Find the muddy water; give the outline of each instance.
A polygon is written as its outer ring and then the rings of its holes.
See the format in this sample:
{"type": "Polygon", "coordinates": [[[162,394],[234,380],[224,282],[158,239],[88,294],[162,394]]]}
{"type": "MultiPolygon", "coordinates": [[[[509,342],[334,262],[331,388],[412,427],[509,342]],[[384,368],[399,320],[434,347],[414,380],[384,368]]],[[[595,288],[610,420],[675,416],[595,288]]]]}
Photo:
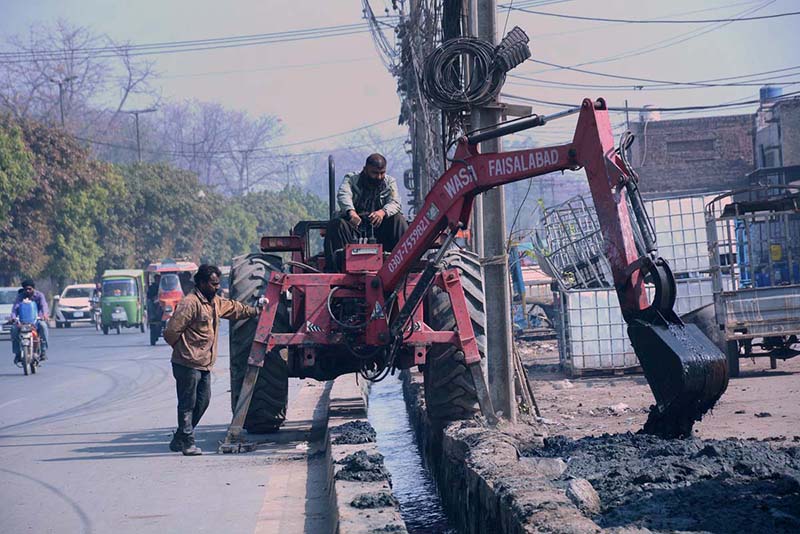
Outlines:
{"type": "Polygon", "coordinates": [[[385,466],[391,474],[392,490],[400,504],[402,516],[410,534],[456,534],[456,530],[451,527],[445,516],[431,476],[423,464],[414,434],[409,422],[403,397],[401,382],[395,377],[389,376],[386,380],[372,385],[369,401],[369,420],[377,433],[377,444],[380,452],[384,457],[385,466]]]}

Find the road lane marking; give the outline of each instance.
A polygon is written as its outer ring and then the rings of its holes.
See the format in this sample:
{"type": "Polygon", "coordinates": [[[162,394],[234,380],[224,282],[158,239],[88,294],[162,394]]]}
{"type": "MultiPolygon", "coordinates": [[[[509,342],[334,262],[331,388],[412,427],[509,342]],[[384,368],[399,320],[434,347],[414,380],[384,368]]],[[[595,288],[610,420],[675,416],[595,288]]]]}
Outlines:
{"type": "Polygon", "coordinates": [[[2,404],[0,404],[0,408],[19,402],[25,399],[21,398],[18,398],[10,401],[8,401],[2,404]]]}

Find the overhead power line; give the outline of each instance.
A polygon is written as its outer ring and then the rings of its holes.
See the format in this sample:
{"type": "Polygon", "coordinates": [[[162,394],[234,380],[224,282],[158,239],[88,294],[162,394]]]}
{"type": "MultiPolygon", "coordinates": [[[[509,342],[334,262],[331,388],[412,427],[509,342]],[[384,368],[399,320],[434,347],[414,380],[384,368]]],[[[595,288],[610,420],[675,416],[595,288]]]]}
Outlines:
{"type": "Polygon", "coordinates": [[[664,83],[646,83],[612,84],[566,82],[550,80],[511,73],[509,77],[518,80],[538,83],[524,83],[516,82],[517,85],[535,86],[549,88],[579,89],[616,90],[630,91],[635,90],[675,90],[740,87],[771,85],[791,85],[799,83],[796,77],[800,76],[800,72],[787,73],[784,71],[800,69],[800,66],[740,76],[724,78],[719,78],[720,81],[741,78],[741,80],[715,84],[715,80],[701,80],[686,82],[664,83]],[[771,73],[775,74],[779,72],[783,72],[782,78],[777,78],[766,76],[771,73]]]}
{"type": "MultiPolygon", "coordinates": [[[[760,99],[755,99],[741,102],[733,102],[717,104],[679,107],[607,107],[609,111],[621,112],[625,111],[632,112],[670,112],[697,111],[732,108],[751,105],[760,103],[760,99]]],[[[577,104],[573,103],[554,102],[524,97],[501,92],[501,96],[503,96],[525,102],[536,103],[550,106],[568,108],[575,108],[577,104]]],[[[781,97],[788,97],[800,95],[800,91],[795,92],[787,93],[781,97]]]]}
{"type": "Polygon", "coordinates": [[[514,7],[512,4],[508,9],[537,15],[568,19],[601,22],[636,24],[700,24],[749,21],[772,19],[800,15],[800,11],[788,12],[766,15],[731,18],[701,19],[621,19],[572,15],[539,11],[521,7],[514,7]]]}
{"type": "MultiPolygon", "coordinates": [[[[196,157],[200,152],[204,155],[224,155],[245,152],[267,152],[279,149],[302,145],[345,135],[370,128],[387,122],[399,120],[399,116],[395,116],[383,120],[361,126],[348,130],[321,137],[290,143],[265,147],[258,147],[250,149],[234,149],[198,151],[193,152],[189,151],[163,150],[141,149],[141,152],[153,154],[166,155],[174,157],[196,157]]],[[[87,143],[119,149],[136,151],[137,147],[132,147],[116,143],[77,136],[73,137],[87,143]]]]}
{"type": "MultiPolygon", "coordinates": [[[[721,23],[714,23],[698,28],[664,39],[642,46],[608,56],[588,61],[585,61],[571,65],[569,67],[578,67],[596,64],[614,62],[629,58],[643,55],[669,48],[696,38],[719,30],[731,24],[731,22],[725,22],[721,23]]],[[[737,19],[741,19],[767,7],[777,1],[775,0],[763,0],[757,5],[739,12],[732,16],[737,19]]],[[[546,72],[547,69],[534,72],[546,72]]]]}
{"type": "MultiPolygon", "coordinates": [[[[713,87],[718,86],[713,82],[729,79],[736,79],[737,77],[720,78],[716,79],[701,81],[689,81],[683,82],[679,81],[637,77],[613,74],[570,66],[529,58],[527,61],[564,70],[567,70],[591,75],[617,79],[656,84],[663,86],[668,85],[679,86],[713,87]]],[[[748,75],[744,75],[741,77],[752,76],[757,76],[761,74],[774,73],[800,68],[800,65],[783,69],[777,69],[758,74],[748,75]]],[[[539,80],[524,77],[523,75],[515,75],[515,77],[535,81],[539,80]]]]}
{"type": "Polygon", "coordinates": [[[112,57],[124,52],[131,56],[157,55],[262,45],[352,35],[371,31],[367,23],[362,22],[353,24],[258,34],[180,41],[174,41],[143,44],[119,45],[99,47],[73,48],[8,52],[0,52],[0,63],[15,63],[33,61],[53,61],[62,59],[68,56],[72,58],[101,57],[112,57]]]}
{"type": "MultiPolygon", "coordinates": [[[[251,157],[250,160],[259,160],[275,158],[292,158],[313,155],[328,154],[333,151],[360,148],[368,146],[374,146],[374,142],[353,145],[334,147],[328,150],[311,151],[295,153],[269,155],[269,158],[263,157],[251,157]]],[[[224,154],[242,151],[238,150],[234,150],[226,152],[219,151],[213,152],[187,152],[167,150],[142,149],[142,152],[154,155],[174,157],[196,158],[204,155],[217,156],[224,154]]],[[[136,152],[137,148],[132,146],[86,138],[79,136],[72,136],[76,139],[94,145],[136,152]]],[[[381,140],[383,142],[389,142],[408,138],[404,135],[381,140]]]]}

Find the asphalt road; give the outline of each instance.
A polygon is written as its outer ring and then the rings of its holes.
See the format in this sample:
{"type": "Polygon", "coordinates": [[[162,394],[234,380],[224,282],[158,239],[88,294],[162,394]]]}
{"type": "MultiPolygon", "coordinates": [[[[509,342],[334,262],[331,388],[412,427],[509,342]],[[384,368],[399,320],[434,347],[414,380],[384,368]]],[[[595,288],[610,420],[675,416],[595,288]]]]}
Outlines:
{"type": "MultiPolygon", "coordinates": [[[[222,455],[213,454],[230,421],[227,335],[220,336],[220,357],[212,377],[212,403],[197,431],[198,444],[207,453],[198,457],[184,457],[167,449],[175,422],[176,399],[170,363],[170,350],[163,341],[151,348],[147,335],[131,330],[105,336],[90,326],[51,331],[49,359],[35,376],[23,376],[22,370],[13,365],[9,340],[0,341],[0,532],[109,533],[256,532],[259,514],[263,515],[270,481],[277,476],[268,454],[222,455]]],[[[290,381],[290,403],[298,394],[300,382],[290,381]]]]}

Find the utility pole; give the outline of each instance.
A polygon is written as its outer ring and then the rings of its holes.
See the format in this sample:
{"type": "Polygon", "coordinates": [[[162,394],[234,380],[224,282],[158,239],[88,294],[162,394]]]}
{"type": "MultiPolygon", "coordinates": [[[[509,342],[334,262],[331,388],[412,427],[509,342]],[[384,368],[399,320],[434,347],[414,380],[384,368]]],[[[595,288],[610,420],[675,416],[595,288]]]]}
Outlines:
{"type": "Polygon", "coordinates": [[[73,75],[68,77],[59,79],[55,78],[49,78],[49,81],[58,85],[59,93],[59,98],[60,114],[61,124],[62,128],[65,127],[65,118],[63,98],[64,94],[64,86],[69,83],[77,79],[78,77],[73,75]]]}
{"type": "Polygon", "coordinates": [[[140,135],[139,120],[139,115],[147,113],[155,112],[157,108],[147,108],[149,109],[135,110],[128,110],[123,112],[133,115],[135,120],[136,137],[137,145],[137,160],[140,164],[142,160],[141,153],[140,135]]]}
{"type": "Polygon", "coordinates": [[[625,108],[626,126],[626,130],[630,130],[629,112],[628,105],[628,101],[629,100],[625,99],[625,108]]]}
{"type": "MultiPolygon", "coordinates": [[[[484,255],[483,212],[483,195],[477,195],[474,201],[473,207],[472,244],[472,250],[481,257],[484,255]]],[[[465,11],[467,12],[468,30],[468,35],[472,37],[479,37],[478,24],[478,0],[466,0],[465,11]]],[[[470,122],[471,120],[470,129],[476,129],[480,122],[480,110],[475,110],[471,113],[470,122]]],[[[464,73],[465,77],[471,75],[467,61],[464,61],[465,69],[464,73]]]]}
{"type": "MultiPolygon", "coordinates": [[[[511,305],[508,259],[506,252],[506,231],[504,193],[502,185],[483,193],[483,248],[485,281],[484,293],[493,297],[486,299],[486,321],[488,373],[489,388],[495,409],[502,410],[504,417],[511,421],[516,421],[516,408],[514,390],[513,344],[510,321],[511,305]]],[[[473,16],[477,13],[477,36],[497,46],[496,23],[496,0],[471,0],[470,6],[473,16]]],[[[497,124],[500,119],[500,109],[496,102],[477,111],[477,127],[483,128],[497,124]]],[[[500,139],[493,139],[480,144],[481,153],[499,152],[502,148],[500,139]]]]}

